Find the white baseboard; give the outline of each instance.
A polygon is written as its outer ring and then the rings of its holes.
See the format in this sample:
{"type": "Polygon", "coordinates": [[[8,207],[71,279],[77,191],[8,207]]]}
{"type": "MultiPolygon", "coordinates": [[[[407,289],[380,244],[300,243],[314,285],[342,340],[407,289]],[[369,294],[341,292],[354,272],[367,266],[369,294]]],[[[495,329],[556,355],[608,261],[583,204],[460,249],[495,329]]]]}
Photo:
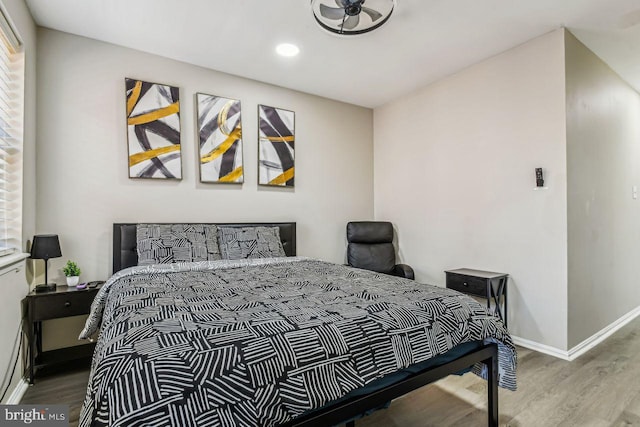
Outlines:
{"type": "Polygon", "coordinates": [[[640,315],[640,306],[639,306],[604,328],[574,347],[567,351],[516,336],[511,336],[514,344],[545,354],[565,360],[572,361],[584,354],[596,346],[632,321],[640,315]]]}
{"type": "Polygon", "coordinates": [[[565,360],[569,360],[569,352],[565,350],[561,350],[554,347],[543,344],[516,336],[512,336],[512,340],[514,344],[529,349],[558,358],[565,360]]]}
{"type": "Polygon", "coordinates": [[[5,403],[8,404],[19,404],[22,398],[26,392],[30,384],[24,379],[20,379],[20,380],[10,395],[5,403]]]}
{"type": "Polygon", "coordinates": [[[596,346],[632,321],[640,315],[640,306],[634,309],[598,332],[580,343],[568,351],[569,360],[574,360],[596,346]]]}

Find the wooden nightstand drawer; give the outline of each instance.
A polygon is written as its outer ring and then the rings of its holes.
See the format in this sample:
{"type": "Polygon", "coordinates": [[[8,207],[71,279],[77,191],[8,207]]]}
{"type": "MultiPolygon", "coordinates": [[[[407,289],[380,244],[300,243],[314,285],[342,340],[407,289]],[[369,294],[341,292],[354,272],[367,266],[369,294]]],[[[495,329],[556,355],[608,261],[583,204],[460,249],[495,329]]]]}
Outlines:
{"type": "Polygon", "coordinates": [[[483,297],[487,297],[487,281],[479,278],[451,273],[447,273],[447,287],[464,293],[483,297]]]}
{"type": "Polygon", "coordinates": [[[94,288],[84,289],[59,285],[53,290],[40,293],[30,292],[22,301],[22,308],[24,320],[23,330],[27,337],[28,345],[28,368],[30,385],[34,383],[36,370],[53,371],[56,367],[75,366],[83,360],[89,360],[95,346],[94,344],[89,344],[53,350],[43,351],[42,346],[42,339],[43,321],[80,315],[89,314],[93,301],[100,289],[100,285],[94,288]]]}
{"type": "Polygon", "coordinates": [[[499,317],[504,321],[505,326],[507,326],[507,285],[509,274],[463,268],[461,269],[451,270],[445,271],[446,275],[446,287],[463,293],[486,299],[487,303],[487,309],[490,313],[499,317]],[[493,300],[494,308],[490,307],[493,300]]]}
{"type": "Polygon", "coordinates": [[[63,293],[55,295],[49,295],[45,298],[41,297],[36,297],[33,299],[32,306],[33,311],[32,315],[34,321],[38,321],[78,315],[88,314],[93,300],[97,292],[91,290],[68,293],[63,293]]]}

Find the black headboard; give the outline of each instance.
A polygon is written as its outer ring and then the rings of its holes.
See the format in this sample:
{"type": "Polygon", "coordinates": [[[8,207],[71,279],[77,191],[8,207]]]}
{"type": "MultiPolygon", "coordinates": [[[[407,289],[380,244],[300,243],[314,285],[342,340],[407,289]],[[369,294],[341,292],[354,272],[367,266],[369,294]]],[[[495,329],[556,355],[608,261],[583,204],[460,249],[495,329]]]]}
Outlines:
{"type": "MultiPolygon", "coordinates": [[[[137,224],[133,223],[113,223],[113,271],[114,273],[128,267],[135,266],[138,264],[136,231],[137,224]]],[[[296,256],[296,222],[288,222],[286,223],[214,223],[214,225],[229,227],[249,227],[264,226],[271,227],[278,226],[285,253],[288,256],[296,256]]]]}

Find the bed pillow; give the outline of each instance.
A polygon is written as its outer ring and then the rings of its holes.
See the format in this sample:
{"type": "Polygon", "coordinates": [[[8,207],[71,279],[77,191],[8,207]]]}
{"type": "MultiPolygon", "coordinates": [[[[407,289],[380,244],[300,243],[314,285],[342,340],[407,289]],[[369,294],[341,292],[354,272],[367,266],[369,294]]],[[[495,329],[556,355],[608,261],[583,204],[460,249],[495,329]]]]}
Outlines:
{"type": "Polygon", "coordinates": [[[209,224],[138,224],[136,230],[138,261],[138,265],[143,265],[216,260],[221,260],[220,253],[217,242],[217,226],[209,224]]]}
{"type": "Polygon", "coordinates": [[[218,227],[218,242],[222,258],[231,260],[257,258],[282,257],[286,256],[282,244],[278,227],[264,227],[218,227]]]}

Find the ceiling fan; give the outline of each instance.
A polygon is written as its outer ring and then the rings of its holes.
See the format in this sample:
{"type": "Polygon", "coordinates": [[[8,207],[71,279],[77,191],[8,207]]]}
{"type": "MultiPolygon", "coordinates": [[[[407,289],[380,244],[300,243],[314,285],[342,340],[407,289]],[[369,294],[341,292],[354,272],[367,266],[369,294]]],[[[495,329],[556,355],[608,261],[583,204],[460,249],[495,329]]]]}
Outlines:
{"type": "Polygon", "coordinates": [[[396,4],[396,0],[311,0],[312,9],[316,20],[321,27],[328,31],[341,35],[354,35],[366,33],[380,27],[388,20],[392,13],[396,4]]]}

